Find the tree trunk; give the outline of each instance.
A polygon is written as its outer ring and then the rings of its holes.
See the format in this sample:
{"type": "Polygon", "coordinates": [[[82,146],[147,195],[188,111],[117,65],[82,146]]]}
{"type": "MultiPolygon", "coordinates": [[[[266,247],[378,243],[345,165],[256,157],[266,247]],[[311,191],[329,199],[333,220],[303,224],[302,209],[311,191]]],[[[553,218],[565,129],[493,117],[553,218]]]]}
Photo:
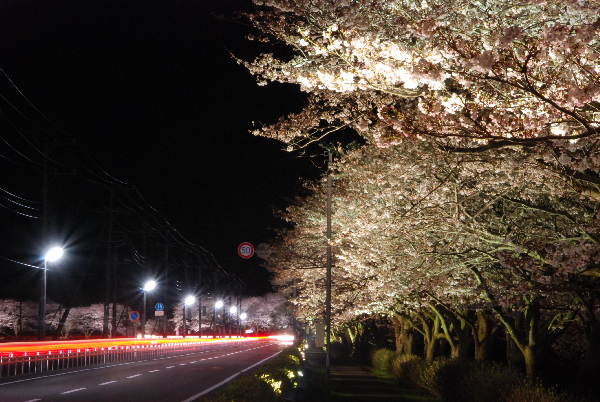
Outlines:
{"type": "Polygon", "coordinates": [[[535,351],[532,347],[528,346],[522,351],[525,362],[526,373],[528,380],[533,380],[537,371],[536,363],[537,363],[536,355],[535,351]]]}
{"type": "Polygon", "coordinates": [[[426,339],[425,342],[425,357],[427,362],[431,362],[437,357],[438,343],[439,343],[438,339],[434,338],[432,340],[426,339]]]}
{"type": "Polygon", "coordinates": [[[454,345],[450,344],[451,346],[451,357],[454,358],[463,357],[467,357],[470,347],[471,342],[470,341],[472,340],[469,333],[469,338],[467,339],[459,339],[454,345]]]}
{"type": "Polygon", "coordinates": [[[57,340],[60,336],[65,323],[67,319],[71,309],[71,307],[66,307],[59,321],[56,329],[53,336],[53,340],[57,340]]]}
{"type": "Polygon", "coordinates": [[[415,354],[415,329],[410,321],[400,316],[392,316],[392,322],[394,327],[396,352],[400,354],[410,355],[415,354]]]}
{"type": "Polygon", "coordinates": [[[477,330],[473,333],[474,343],[474,354],[475,359],[480,361],[488,359],[490,350],[497,333],[499,326],[491,324],[488,312],[482,311],[477,311],[477,330]]]}

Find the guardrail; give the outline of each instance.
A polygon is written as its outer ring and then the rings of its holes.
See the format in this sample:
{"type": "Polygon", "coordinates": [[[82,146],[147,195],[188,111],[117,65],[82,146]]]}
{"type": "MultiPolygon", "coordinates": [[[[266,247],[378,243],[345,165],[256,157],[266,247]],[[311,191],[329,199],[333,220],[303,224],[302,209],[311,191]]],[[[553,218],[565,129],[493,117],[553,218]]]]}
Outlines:
{"type": "MultiPolygon", "coordinates": [[[[169,341],[150,341],[140,344],[127,344],[102,347],[92,347],[72,349],[55,349],[61,346],[59,342],[53,343],[54,350],[21,352],[16,351],[0,353],[0,378],[62,369],[66,369],[93,365],[152,358],[186,350],[196,350],[216,343],[233,342],[237,344],[251,340],[257,340],[261,338],[218,338],[214,339],[204,339],[188,340],[180,339],[169,341]]],[[[128,342],[139,342],[138,340],[128,342]]]]}

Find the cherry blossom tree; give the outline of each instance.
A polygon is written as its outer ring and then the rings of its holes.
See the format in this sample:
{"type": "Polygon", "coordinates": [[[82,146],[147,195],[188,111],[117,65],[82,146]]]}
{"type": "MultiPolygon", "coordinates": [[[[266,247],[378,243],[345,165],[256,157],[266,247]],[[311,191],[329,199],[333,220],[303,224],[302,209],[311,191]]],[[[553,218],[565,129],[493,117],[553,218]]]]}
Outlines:
{"type": "Polygon", "coordinates": [[[273,54],[264,54],[253,62],[243,62],[261,81],[270,80],[299,84],[304,91],[315,93],[308,108],[304,112],[263,132],[298,146],[336,128],[351,126],[364,133],[367,127],[374,128],[365,135],[382,145],[409,135],[426,135],[494,140],[507,144],[523,141],[587,137],[598,133],[599,68],[598,35],[600,5],[595,1],[483,1],[479,2],[441,1],[306,0],[302,1],[275,0],[269,1],[255,0],[263,9],[247,16],[262,33],[257,39],[282,41],[294,49],[296,55],[289,61],[278,60],[273,54]],[[298,129],[312,127],[314,131],[298,129]]]}
{"type": "MultiPolygon", "coordinates": [[[[452,356],[463,356],[473,343],[478,357],[483,358],[501,322],[526,359],[530,373],[535,371],[535,356],[561,336],[577,312],[578,303],[574,295],[579,287],[571,284],[572,278],[595,268],[599,260],[597,243],[598,227],[596,204],[565,188],[563,176],[549,170],[542,175],[535,164],[520,164],[518,169],[507,170],[502,166],[508,159],[521,160],[520,150],[498,149],[488,155],[458,154],[443,151],[433,143],[424,141],[408,141],[387,149],[364,147],[342,157],[336,166],[333,226],[335,255],[333,274],[333,300],[334,322],[340,323],[365,314],[392,314],[401,326],[408,323],[426,339],[426,357],[434,358],[441,338],[449,343],[452,356]]],[[[276,274],[274,283],[285,288],[296,278],[300,293],[295,301],[301,314],[315,317],[323,310],[324,278],[320,269],[301,269],[322,267],[326,242],[324,238],[325,217],[323,185],[311,186],[311,195],[291,205],[283,215],[296,225],[282,235],[268,264],[276,274]]]]}
{"type": "Polygon", "coordinates": [[[20,336],[26,334],[35,334],[37,330],[38,304],[30,301],[19,301],[11,299],[0,300],[0,329],[6,334],[10,336],[20,336]]]}
{"type": "Polygon", "coordinates": [[[287,299],[282,295],[274,293],[269,293],[263,296],[257,297],[242,298],[241,311],[247,314],[246,320],[247,325],[256,325],[257,330],[261,331],[263,330],[274,331],[288,329],[292,327],[292,317],[291,312],[287,307],[287,299]]]}

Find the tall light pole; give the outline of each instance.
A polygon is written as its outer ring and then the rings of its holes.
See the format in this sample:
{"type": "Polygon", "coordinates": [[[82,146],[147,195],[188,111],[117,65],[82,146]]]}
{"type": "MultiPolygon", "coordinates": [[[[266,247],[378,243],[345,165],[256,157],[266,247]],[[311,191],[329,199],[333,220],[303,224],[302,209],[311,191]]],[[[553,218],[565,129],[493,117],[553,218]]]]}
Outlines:
{"type": "Polygon", "coordinates": [[[143,306],[142,325],[141,334],[143,338],[145,338],[146,316],[146,295],[147,291],[149,291],[153,290],[156,286],[156,282],[153,280],[147,282],[144,286],[143,291],[143,306]]]}
{"type": "Polygon", "coordinates": [[[230,338],[232,334],[232,324],[231,326],[232,317],[237,311],[237,307],[235,306],[231,306],[230,309],[229,314],[230,312],[229,321],[229,334],[230,338]]]}
{"type": "Polygon", "coordinates": [[[217,308],[221,308],[223,306],[223,302],[221,301],[216,301],[214,305],[214,312],[213,316],[214,330],[213,336],[216,335],[216,321],[217,323],[216,316],[216,310],[217,308]]]}
{"type": "MultiPolygon", "coordinates": [[[[247,318],[247,314],[243,312],[239,315],[240,319],[240,324],[241,326],[241,322],[247,318]]],[[[242,332],[241,335],[244,336],[244,332],[242,332]]],[[[242,326],[242,331],[244,327],[245,326],[242,326]]]]}
{"type": "Polygon", "coordinates": [[[330,341],[331,327],[331,269],[332,259],[331,236],[331,212],[332,176],[330,171],[332,162],[332,152],[328,150],[328,165],[327,188],[327,244],[326,267],[326,340],[327,344],[326,353],[326,396],[329,401],[330,372],[330,355],[331,345],[330,341]]]}
{"type": "Polygon", "coordinates": [[[53,247],[45,254],[44,259],[43,287],[43,294],[42,298],[40,302],[39,315],[39,330],[38,337],[40,341],[45,341],[45,326],[46,304],[47,275],[47,263],[60,259],[63,254],[63,249],[59,247],[53,247]]]}
{"type": "Polygon", "coordinates": [[[186,305],[191,306],[195,302],[195,298],[193,296],[189,296],[184,300],[183,307],[183,336],[185,339],[186,335],[186,305]]]}

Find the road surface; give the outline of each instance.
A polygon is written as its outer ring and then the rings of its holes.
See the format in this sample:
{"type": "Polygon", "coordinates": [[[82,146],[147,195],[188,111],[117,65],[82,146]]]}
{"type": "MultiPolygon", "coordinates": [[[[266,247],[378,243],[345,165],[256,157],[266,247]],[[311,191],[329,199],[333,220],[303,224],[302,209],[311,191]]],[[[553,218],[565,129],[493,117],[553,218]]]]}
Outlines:
{"type": "Polygon", "coordinates": [[[54,401],[67,402],[121,402],[155,402],[172,401],[181,402],[202,401],[204,396],[242,371],[249,369],[274,356],[286,346],[280,342],[266,340],[235,345],[227,344],[215,344],[196,350],[176,352],[170,355],[143,360],[122,362],[40,373],[0,379],[0,402],[50,402],[54,401]]]}

